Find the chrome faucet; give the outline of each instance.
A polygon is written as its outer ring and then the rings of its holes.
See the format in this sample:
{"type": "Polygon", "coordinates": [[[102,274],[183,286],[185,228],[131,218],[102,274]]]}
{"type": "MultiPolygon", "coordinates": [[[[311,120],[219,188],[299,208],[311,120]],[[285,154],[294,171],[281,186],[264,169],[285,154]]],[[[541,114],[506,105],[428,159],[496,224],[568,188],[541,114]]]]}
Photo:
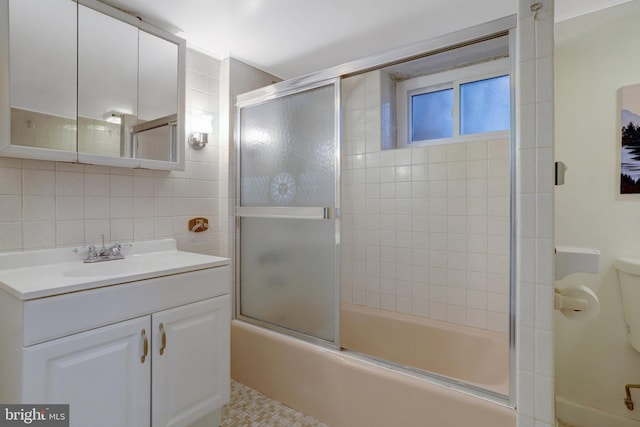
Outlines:
{"type": "Polygon", "coordinates": [[[91,263],[104,261],[124,259],[124,256],[121,251],[122,247],[121,244],[116,243],[108,248],[104,246],[104,234],[102,234],[102,247],[98,253],[97,249],[93,246],[89,246],[88,251],[88,256],[84,259],[83,263],[91,263]]]}
{"type": "Polygon", "coordinates": [[[111,259],[121,259],[124,257],[121,253],[121,245],[119,244],[113,244],[111,247],[107,248],[103,247],[99,255],[101,257],[108,257],[111,259]]]}

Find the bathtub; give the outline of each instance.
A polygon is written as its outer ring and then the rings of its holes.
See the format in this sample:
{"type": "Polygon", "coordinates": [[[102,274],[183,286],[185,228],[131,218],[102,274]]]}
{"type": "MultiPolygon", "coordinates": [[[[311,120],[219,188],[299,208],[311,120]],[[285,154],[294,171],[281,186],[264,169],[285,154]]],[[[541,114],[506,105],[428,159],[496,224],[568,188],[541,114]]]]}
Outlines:
{"type": "MultiPolygon", "coordinates": [[[[514,427],[516,423],[516,412],[513,408],[407,374],[393,370],[351,354],[313,344],[234,319],[231,328],[231,374],[235,380],[255,389],[284,404],[316,418],[332,427],[374,427],[378,426],[427,427],[460,427],[464,426],[485,427],[514,427]]],[[[345,305],[342,309],[350,312],[345,315],[357,317],[361,314],[357,307],[345,305]]]]}
{"type": "Polygon", "coordinates": [[[509,379],[509,338],[506,334],[398,313],[350,304],[341,305],[340,332],[340,343],[343,348],[394,362],[400,365],[420,369],[485,389],[503,395],[508,395],[509,379]]]}

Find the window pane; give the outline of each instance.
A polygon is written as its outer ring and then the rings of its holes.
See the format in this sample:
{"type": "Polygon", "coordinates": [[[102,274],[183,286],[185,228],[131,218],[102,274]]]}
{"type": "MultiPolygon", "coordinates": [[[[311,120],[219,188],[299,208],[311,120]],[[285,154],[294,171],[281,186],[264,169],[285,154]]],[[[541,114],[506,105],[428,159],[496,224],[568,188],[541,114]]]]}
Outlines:
{"type": "Polygon", "coordinates": [[[460,101],[461,105],[460,126],[460,134],[467,134],[508,130],[510,126],[510,92],[509,75],[467,83],[460,86],[460,101]]]}
{"type": "Polygon", "coordinates": [[[453,137],[453,118],[452,114],[453,104],[453,89],[447,89],[443,90],[411,96],[411,141],[417,141],[453,137]]]}

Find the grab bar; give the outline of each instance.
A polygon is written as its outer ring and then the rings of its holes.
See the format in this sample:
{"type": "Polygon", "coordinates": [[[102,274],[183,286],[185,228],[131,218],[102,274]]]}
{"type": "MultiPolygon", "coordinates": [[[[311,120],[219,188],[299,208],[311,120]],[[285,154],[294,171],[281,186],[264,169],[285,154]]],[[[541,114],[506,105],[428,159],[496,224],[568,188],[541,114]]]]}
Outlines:
{"type": "Polygon", "coordinates": [[[340,209],[331,207],[236,207],[236,215],[240,217],[263,217],[278,218],[301,219],[335,219],[340,217],[340,209]]]}

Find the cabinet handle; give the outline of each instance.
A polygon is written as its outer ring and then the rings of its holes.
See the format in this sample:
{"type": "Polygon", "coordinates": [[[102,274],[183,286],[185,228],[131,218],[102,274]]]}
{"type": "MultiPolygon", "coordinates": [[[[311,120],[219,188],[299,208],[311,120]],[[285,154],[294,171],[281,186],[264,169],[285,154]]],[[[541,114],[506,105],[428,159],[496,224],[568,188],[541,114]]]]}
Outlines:
{"type": "Polygon", "coordinates": [[[143,363],[143,365],[148,354],[148,339],[146,335],[146,330],[142,328],[141,335],[143,339],[143,354],[141,357],[141,363],[143,363]]]}
{"type": "Polygon", "coordinates": [[[160,355],[163,355],[164,351],[166,347],[166,332],[165,332],[163,323],[160,323],[159,325],[159,329],[161,332],[162,333],[161,338],[161,346],[159,352],[160,355]]]}

